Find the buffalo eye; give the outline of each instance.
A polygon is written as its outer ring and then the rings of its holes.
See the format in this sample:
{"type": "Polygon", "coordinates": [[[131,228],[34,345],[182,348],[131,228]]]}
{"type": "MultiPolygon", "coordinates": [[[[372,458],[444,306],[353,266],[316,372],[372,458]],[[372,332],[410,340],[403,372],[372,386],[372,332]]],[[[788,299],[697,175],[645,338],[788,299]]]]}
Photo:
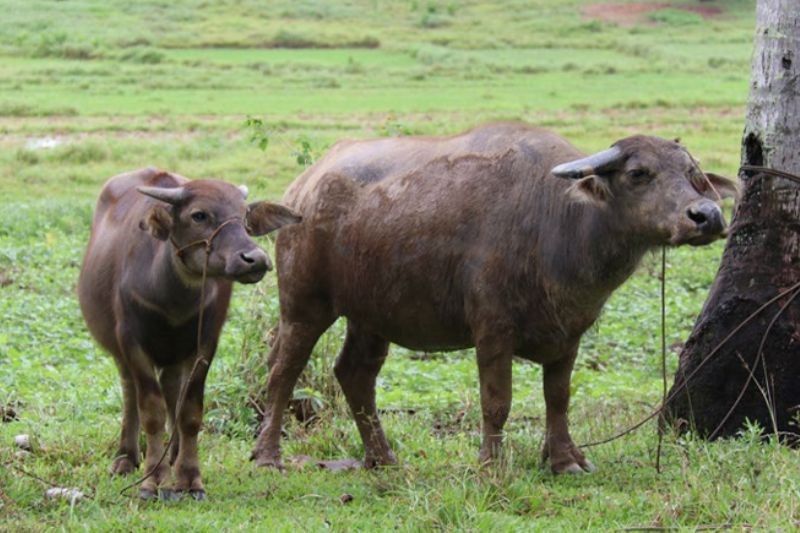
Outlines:
{"type": "Polygon", "coordinates": [[[631,181],[635,184],[640,184],[648,182],[652,179],[652,174],[648,170],[640,168],[636,168],[638,169],[633,169],[627,172],[627,174],[631,181]]]}
{"type": "Polygon", "coordinates": [[[208,216],[205,212],[201,211],[197,211],[191,214],[191,216],[192,220],[199,223],[205,222],[208,218],[208,216]]]}

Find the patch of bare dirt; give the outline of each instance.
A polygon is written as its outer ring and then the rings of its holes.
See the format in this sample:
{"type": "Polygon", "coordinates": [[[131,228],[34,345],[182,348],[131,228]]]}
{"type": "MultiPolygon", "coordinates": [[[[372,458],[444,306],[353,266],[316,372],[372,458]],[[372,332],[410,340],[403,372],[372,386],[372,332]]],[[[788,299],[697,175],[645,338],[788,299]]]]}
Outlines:
{"type": "MultiPolygon", "coordinates": [[[[15,282],[11,274],[11,270],[0,269],[0,288],[9,286],[15,282]]],[[[2,411],[0,408],[0,414],[2,411]]]]}
{"type": "Polygon", "coordinates": [[[625,27],[629,27],[644,23],[652,23],[647,19],[647,15],[655,11],[666,9],[673,9],[696,13],[705,19],[709,19],[720,16],[724,10],[718,6],[707,6],[676,4],[664,2],[648,3],[641,2],[620,4],[614,3],[602,3],[587,5],[582,11],[584,17],[616,24],[625,27]]]}

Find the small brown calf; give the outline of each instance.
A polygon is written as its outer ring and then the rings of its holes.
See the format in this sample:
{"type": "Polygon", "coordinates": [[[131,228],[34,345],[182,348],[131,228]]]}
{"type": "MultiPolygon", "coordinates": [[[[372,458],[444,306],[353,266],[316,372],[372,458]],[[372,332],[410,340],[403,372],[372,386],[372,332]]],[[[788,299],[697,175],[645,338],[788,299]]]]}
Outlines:
{"type": "Polygon", "coordinates": [[[262,235],[301,219],[291,209],[265,202],[245,204],[246,190],[214,179],[192,181],[178,175],[153,169],[144,169],[110,178],[100,194],[78,286],[80,304],[90,332],[100,344],[113,355],[121,377],[124,404],[120,444],[111,468],[112,474],[129,474],[138,467],[140,459],[138,440],[140,421],[146,434],[145,471],[150,474],[140,487],[141,498],[157,498],[159,488],[169,477],[171,464],[175,467],[174,491],[162,490],[162,498],[188,491],[196,500],[205,498],[197,454],[197,435],[201,426],[205,380],[227,312],[233,282],[256,283],[272,268],[268,255],[251,240],[250,235],[262,235]],[[167,417],[175,433],[168,461],[161,461],[164,451],[164,433],[167,417]]]}

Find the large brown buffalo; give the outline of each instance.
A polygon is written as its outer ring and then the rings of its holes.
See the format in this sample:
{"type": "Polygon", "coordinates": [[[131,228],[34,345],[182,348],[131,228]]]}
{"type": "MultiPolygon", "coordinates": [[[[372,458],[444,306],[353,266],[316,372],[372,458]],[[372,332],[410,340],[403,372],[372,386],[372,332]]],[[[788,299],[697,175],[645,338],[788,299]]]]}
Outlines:
{"type": "MultiPolygon", "coordinates": [[[[152,169],[145,169],[110,178],[100,194],[78,286],[80,304],[90,332],[103,347],[113,355],[121,377],[124,404],[120,444],[111,468],[113,474],[129,474],[139,466],[139,425],[141,420],[146,436],[145,471],[152,474],[141,485],[140,496],[147,499],[157,497],[159,487],[169,476],[171,463],[175,465],[175,492],[189,492],[196,500],[205,497],[197,455],[197,436],[202,420],[204,384],[226,315],[233,281],[252,283],[259,281],[271,267],[267,254],[254,243],[249,235],[262,235],[300,218],[289,209],[265,202],[245,203],[246,190],[215,180],[189,180],[181,176],[152,169]],[[162,462],[164,427],[167,416],[176,434],[168,462],[162,462]],[[203,308],[200,346],[198,340],[201,304],[203,308]],[[205,276],[205,292],[200,290],[205,276]]],[[[161,496],[172,495],[167,489],[161,496]]]]}
{"type": "Polygon", "coordinates": [[[305,224],[281,231],[276,247],[281,314],[278,334],[271,353],[265,424],[252,455],[258,465],[281,467],[279,442],[283,412],[296,381],[319,337],[340,315],[347,318],[347,335],[334,369],[364,442],[366,467],[396,462],[376,414],[374,385],[391,341],[411,349],[431,351],[476,347],[483,419],[483,438],[479,459],[489,460],[498,454],[511,401],[512,355],[543,364],[546,428],[543,456],[554,472],[581,472],[593,469],[569,436],[567,417],[570,378],[581,335],[594,323],[610,294],[633,273],[645,252],[661,245],[706,244],[724,235],[725,225],[717,200],[736,192],[732,181],[706,173],[678,142],[638,135],[617,141],[612,148],[587,157],[556,134],[522,124],[504,123],[483,126],[458,136],[442,138],[398,138],[340,143],[291,185],[282,201],[303,215],[305,224]]]}

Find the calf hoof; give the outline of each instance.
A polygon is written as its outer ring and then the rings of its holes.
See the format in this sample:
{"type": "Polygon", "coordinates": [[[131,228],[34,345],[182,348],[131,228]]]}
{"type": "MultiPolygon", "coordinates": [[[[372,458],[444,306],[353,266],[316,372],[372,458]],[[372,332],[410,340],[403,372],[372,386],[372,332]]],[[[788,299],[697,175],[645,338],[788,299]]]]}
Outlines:
{"type": "Polygon", "coordinates": [[[189,491],[190,496],[196,501],[205,501],[207,497],[205,490],[201,489],[193,489],[189,491]]]}
{"type": "Polygon", "coordinates": [[[122,455],[115,458],[111,465],[109,470],[111,474],[115,476],[120,475],[128,475],[134,472],[138,469],[138,465],[126,455],[122,455]]]}
{"type": "Polygon", "coordinates": [[[139,490],[139,498],[144,501],[150,501],[157,500],[158,496],[157,492],[149,489],[143,488],[139,490]]]}
{"type": "Polygon", "coordinates": [[[159,499],[162,501],[177,501],[181,499],[182,495],[178,492],[173,490],[167,489],[159,489],[159,499]]]}

